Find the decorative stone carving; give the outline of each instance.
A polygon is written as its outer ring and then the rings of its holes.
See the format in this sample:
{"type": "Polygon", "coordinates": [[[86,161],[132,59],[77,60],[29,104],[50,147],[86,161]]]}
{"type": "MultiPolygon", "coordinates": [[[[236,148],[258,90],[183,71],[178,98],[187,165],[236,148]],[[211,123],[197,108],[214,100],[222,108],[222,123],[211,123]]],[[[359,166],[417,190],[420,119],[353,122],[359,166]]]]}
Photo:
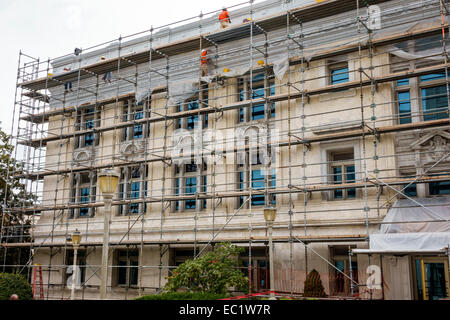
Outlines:
{"type": "Polygon", "coordinates": [[[122,156],[133,156],[137,155],[142,154],[145,150],[144,142],[141,140],[134,140],[132,141],[127,141],[121,144],[120,151],[122,156]]]}
{"type": "Polygon", "coordinates": [[[94,157],[94,153],[92,149],[83,149],[81,150],[75,151],[73,154],[73,162],[78,165],[84,163],[88,161],[92,161],[94,157]]]}
{"type": "MultiPolygon", "coordinates": [[[[435,130],[425,135],[410,145],[411,149],[421,151],[426,151],[426,154],[424,155],[426,162],[434,162],[439,160],[449,152],[450,152],[450,133],[445,131],[439,130],[435,130]]],[[[450,160],[448,159],[444,159],[443,161],[450,160]]]]}

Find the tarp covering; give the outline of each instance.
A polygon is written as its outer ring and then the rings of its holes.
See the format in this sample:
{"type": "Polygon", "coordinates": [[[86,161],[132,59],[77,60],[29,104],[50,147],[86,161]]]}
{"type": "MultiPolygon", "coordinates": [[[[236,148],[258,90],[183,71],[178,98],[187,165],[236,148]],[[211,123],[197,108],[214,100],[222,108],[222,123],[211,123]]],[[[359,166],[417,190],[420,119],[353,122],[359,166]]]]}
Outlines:
{"type": "Polygon", "coordinates": [[[450,242],[450,197],[436,197],[432,198],[398,199],[382,222],[401,222],[396,223],[383,224],[378,233],[369,235],[369,243],[370,251],[382,252],[385,251],[386,253],[412,251],[439,251],[449,246],[450,242]]]}
{"type": "Polygon", "coordinates": [[[450,232],[450,197],[435,197],[431,198],[398,199],[384,219],[383,222],[404,222],[402,223],[395,224],[383,224],[380,229],[380,233],[400,233],[423,232],[450,232]],[[428,221],[426,222],[404,223],[408,221],[428,221]],[[430,222],[436,220],[448,220],[441,222],[430,222]]]}
{"type": "Polygon", "coordinates": [[[436,48],[428,50],[424,50],[419,53],[410,53],[403,50],[395,46],[390,46],[388,49],[389,52],[394,55],[406,60],[425,59],[423,60],[440,61],[445,59],[442,55],[442,48],[436,48]]]}
{"type": "Polygon", "coordinates": [[[136,103],[139,103],[145,100],[150,96],[153,89],[145,88],[141,88],[137,90],[135,95],[136,103]]]}
{"type": "Polygon", "coordinates": [[[417,233],[409,233],[387,234],[374,234],[370,235],[369,245],[371,250],[378,251],[386,250],[393,251],[406,251],[434,250],[438,251],[447,247],[450,243],[450,232],[438,232],[434,233],[430,232],[419,232],[417,233]]]}
{"type": "Polygon", "coordinates": [[[275,75],[278,80],[282,80],[289,67],[289,57],[287,53],[276,57],[273,63],[273,71],[275,75]]]}
{"type": "Polygon", "coordinates": [[[190,80],[182,80],[169,82],[169,86],[168,91],[170,99],[173,104],[177,104],[183,102],[194,95],[197,91],[198,87],[198,79],[194,80],[188,79],[190,80]]]}

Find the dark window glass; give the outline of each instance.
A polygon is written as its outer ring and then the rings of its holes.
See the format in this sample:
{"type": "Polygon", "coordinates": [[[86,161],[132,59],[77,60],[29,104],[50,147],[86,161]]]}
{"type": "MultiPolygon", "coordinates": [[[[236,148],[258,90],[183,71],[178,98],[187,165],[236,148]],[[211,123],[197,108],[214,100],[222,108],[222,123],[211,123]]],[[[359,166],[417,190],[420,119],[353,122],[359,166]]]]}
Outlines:
{"type": "Polygon", "coordinates": [[[332,70],[331,73],[331,84],[335,84],[347,82],[349,81],[349,72],[348,67],[344,67],[346,68],[341,68],[332,70]]]}
{"type": "MultiPolygon", "coordinates": [[[[333,180],[335,184],[341,184],[342,182],[342,167],[338,166],[340,167],[333,167],[333,180]]],[[[336,189],[338,190],[334,190],[334,198],[337,199],[342,199],[343,197],[343,190],[341,189],[336,189]]]]}
{"type": "Polygon", "coordinates": [[[411,115],[411,110],[410,93],[409,91],[405,91],[403,92],[398,92],[398,93],[399,123],[402,124],[406,123],[410,123],[412,122],[411,115]]]}
{"type": "Polygon", "coordinates": [[[131,184],[131,199],[135,199],[139,198],[140,188],[140,182],[134,182],[132,183],[131,184]]]}
{"type": "Polygon", "coordinates": [[[433,182],[429,183],[429,191],[430,195],[446,195],[450,194],[450,181],[443,181],[439,182],[433,182]]]}
{"type": "Polygon", "coordinates": [[[130,261],[130,278],[129,285],[137,285],[138,281],[138,261],[134,260],[130,261]]]}
{"type": "Polygon", "coordinates": [[[438,73],[430,74],[421,76],[420,79],[423,82],[437,80],[441,79],[445,79],[445,72],[440,72],[438,73]]]}
{"type": "MultiPolygon", "coordinates": [[[[81,188],[81,195],[80,202],[83,203],[89,203],[90,189],[91,188],[81,188]]],[[[87,216],[89,213],[89,208],[80,208],[80,216],[87,216]]]]}
{"type": "MultiPolygon", "coordinates": [[[[346,174],[346,182],[349,183],[354,183],[355,181],[355,169],[354,165],[348,165],[350,166],[345,166],[346,174]]],[[[354,188],[349,188],[351,189],[347,189],[347,198],[355,198],[356,194],[356,189],[354,188]]]]}
{"type": "Polygon", "coordinates": [[[448,118],[448,103],[446,89],[446,85],[431,87],[422,89],[422,106],[424,117],[424,121],[434,120],[448,118]]]}
{"type": "Polygon", "coordinates": [[[417,195],[417,189],[416,184],[412,184],[408,186],[408,184],[407,184],[402,187],[406,187],[403,191],[404,194],[409,197],[416,197],[417,195]]]}
{"type": "Polygon", "coordinates": [[[127,265],[126,261],[119,261],[118,264],[118,284],[121,285],[126,285],[127,283],[127,265]]]}
{"type": "MultiPolygon", "coordinates": [[[[250,119],[255,120],[264,119],[264,113],[265,103],[259,103],[252,106],[250,119]]],[[[250,97],[252,99],[264,98],[264,84],[260,85],[253,85],[253,91],[250,97]]],[[[239,121],[244,123],[244,108],[240,108],[240,112],[239,121]]],[[[269,95],[275,95],[275,85],[271,83],[270,88],[269,95]]],[[[243,89],[241,89],[239,98],[241,102],[245,100],[245,94],[243,89]]],[[[270,117],[272,118],[275,117],[275,106],[272,104],[270,117]]],[[[264,74],[261,74],[254,77],[255,82],[261,80],[259,79],[264,79],[264,74]]]]}
{"type": "MultiPolygon", "coordinates": [[[[196,193],[197,183],[197,178],[195,177],[187,177],[189,178],[185,178],[185,194],[189,195],[190,194],[194,194],[196,193]]],[[[185,203],[185,208],[188,209],[195,209],[196,207],[196,200],[194,199],[192,200],[186,200],[185,203]]]]}
{"type": "MultiPolygon", "coordinates": [[[[94,135],[93,133],[89,133],[85,135],[85,146],[89,146],[93,145],[94,139],[94,135]]],[[[94,127],[94,121],[92,118],[91,120],[87,120],[85,125],[87,130],[95,128],[94,127]]]]}
{"type": "Polygon", "coordinates": [[[409,85],[409,79],[400,79],[402,80],[397,80],[397,86],[400,86],[409,85]]]}

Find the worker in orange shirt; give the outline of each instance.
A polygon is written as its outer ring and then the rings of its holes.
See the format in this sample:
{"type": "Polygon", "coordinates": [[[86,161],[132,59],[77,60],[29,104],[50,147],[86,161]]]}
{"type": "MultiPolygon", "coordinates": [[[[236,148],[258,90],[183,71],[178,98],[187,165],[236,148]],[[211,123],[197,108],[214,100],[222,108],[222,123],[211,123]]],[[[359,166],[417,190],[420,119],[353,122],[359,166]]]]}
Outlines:
{"type": "Polygon", "coordinates": [[[219,15],[219,19],[221,26],[222,29],[226,28],[231,22],[229,14],[226,8],[223,8],[222,12],[219,15]]]}
{"type": "Polygon", "coordinates": [[[201,53],[201,76],[203,77],[208,75],[208,70],[207,61],[208,63],[207,54],[207,50],[203,49],[201,53]]]}

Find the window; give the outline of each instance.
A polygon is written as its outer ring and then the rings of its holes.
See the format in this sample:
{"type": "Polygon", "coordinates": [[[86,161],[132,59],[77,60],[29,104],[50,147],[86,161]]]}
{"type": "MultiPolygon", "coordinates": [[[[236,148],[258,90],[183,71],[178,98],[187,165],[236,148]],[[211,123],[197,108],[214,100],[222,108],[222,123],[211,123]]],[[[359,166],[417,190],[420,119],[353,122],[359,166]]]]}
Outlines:
{"type": "Polygon", "coordinates": [[[401,79],[396,81],[396,96],[397,104],[396,102],[397,110],[398,124],[412,123],[411,103],[410,86],[410,82],[408,78],[406,79],[401,79]]]}
{"type": "MultiPolygon", "coordinates": [[[[336,184],[355,183],[355,172],[354,153],[352,149],[347,151],[339,152],[335,152],[331,153],[330,177],[331,183],[336,184]]],[[[345,189],[335,189],[333,192],[333,198],[342,200],[345,199],[351,199],[356,197],[356,188],[347,188],[345,189]]]]}
{"type": "MultiPolygon", "coordinates": [[[[440,181],[436,182],[430,182],[428,185],[429,191],[429,195],[449,195],[450,193],[450,181],[440,181]]],[[[431,175],[437,177],[438,179],[439,175],[433,175],[435,174],[431,175]]]]}
{"type": "Polygon", "coordinates": [[[446,85],[442,85],[440,86],[422,88],[421,92],[422,100],[422,108],[424,121],[435,120],[441,119],[448,118],[448,103],[446,85]]]}
{"type": "Polygon", "coordinates": [[[416,184],[412,184],[410,185],[406,184],[402,187],[406,188],[403,191],[404,194],[409,197],[417,197],[417,186],[416,184]]]}
{"type": "MultiPolygon", "coordinates": [[[[119,198],[126,200],[133,200],[142,199],[147,196],[148,181],[146,181],[148,176],[148,167],[143,165],[142,166],[128,167],[122,169],[121,175],[121,179],[119,183],[119,198]]],[[[119,206],[119,214],[122,215],[135,214],[146,213],[146,203],[142,203],[142,201],[140,201],[119,206]]]]}
{"type": "Polygon", "coordinates": [[[398,110],[399,124],[412,123],[411,112],[410,90],[406,91],[397,92],[398,108],[398,110]]]}
{"type": "MultiPolygon", "coordinates": [[[[196,115],[190,116],[186,118],[178,118],[175,123],[177,129],[183,128],[185,129],[192,130],[198,128],[199,121],[199,117],[203,121],[202,128],[208,128],[208,114],[202,115],[196,115]]],[[[200,103],[197,94],[196,98],[183,103],[181,103],[177,106],[176,111],[177,112],[187,111],[198,110],[200,103]]],[[[203,91],[203,102],[208,104],[207,91],[203,91]]]]}
{"type": "MultiPolygon", "coordinates": [[[[172,265],[176,266],[180,265],[188,260],[192,260],[194,257],[194,248],[182,248],[178,249],[171,249],[170,254],[170,260],[172,261],[172,265]]],[[[197,248],[195,255],[199,254],[199,249],[197,248]]]]}
{"type": "MultiPolygon", "coordinates": [[[[265,94],[265,80],[264,82],[265,74],[261,73],[253,77],[252,83],[247,79],[243,78],[239,79],[239,101],[243,101],[247,100],[252,99],[264,98],[265,94]]],[[[239,122],[244,122],[264,119],[265,115],[264,113],[265,107],[265,103],[253,104],[251,108],[248,107],[239,109],[239,122]]],[[[268,78],[269,87],[266,94],[270,96],[275,94],[275,86],[272,74],[268,78]]],[[[267,105],[270,111],[270,117],[273,118],[275,117],[275,104],[269,102],[267,105]]]]}
{"type": "MultiPolygon", "coordinates": [[[[175,179],[174,186],[176,195],[194,195],[198,193],[206,193],[207,189],[207,174],[206,176],[207,166],[205,162],[199,167],[192,159],[191,163],[175,166],[175,179]]],[[[188,210],[193,210],[197,208],[198,201],[194,199],[188,199],[190,200],[178,201],[175,202],[175,211],[188,210]]],[[[207,204],[206,199],[200,200],[201,206],[199,209],[205,209],[207,204]]]]}
{"type": "MultiPolygon", "coordinates": [[[[258,152],[257,156],[252,158],[254,158],[257,160],[251,159],[256,163],[252,163],[250,172],[250,166],[242,164],[238,165],[238,186],[239,190],[249,190],[248,185],[254,190],[266,190],[266,183],[265,168],[258,152]]],[[[261,205],[266,205],[266,198],[264,194],[252,194],[251,204],[256,206],[261,205]]],[[[271,170],[271,174],[267,177],[268,187],[270,189],[274,189],[276,186],[276,174],[275,169],[268,168],[268,170],[271,170]]],[[[267,203],[274,205],[276,204],[276,194],[271,194],[267,200],[267,203]]],[[[246,197],[240,195],[239,206],[241,206],[245,202],[246,197]]],[[[249,164],[251,158],[249,152],[246,152],[246,164],[249,164]]]]}
{"type": "Polygon", "coordinates": [[[445,72],[439,72],[439,73],[424,75],[420,77],[420,81],[423,82],[432,81],[434,80],[445,79],[445,72]]]}
{"type": "MultiPolygon", "coordinates": [[[[406,79],[400,79],[395,82],[398,122],[400,124],[445,119],[449,117],[448,108],[448,100],[446,80],[446,73],[445,70],[406,79]]],[[[399,49],[393,51],[391,58],[391,72],[399,72],[424,68],[442,63],[439,59],[428,59],[424,58],[410,59],[403,58],[396,52],[402,52],[412,54],[419,56],[429,56],[433,54],[439,56],[442,49],[442,36],[429,36],[420,39],[410,40],[400,43],[394,45],[399,49]]]]}
{"type": "Polygon", "coordinates": [[[332,85],[342,83],[348,82],[349,80],[349,71],[348,66],[343,67],[339,66],[333,67],[334,66],[330,67],[330,82],[332,85]]]}
{"type": "MultiPolygon", "coordinates": [[[[332,258],[334,267],[330,269],[331,273],[330,282],[330,289],[331,295],[343,295],[347,296],[351,294],[351,288],[350,277],[353,281],[353,293],[357,293],[359,290],[356,284],[358,283],[358,267],[356,257],[354,256],[351,257],[351,266],[350,263],[348,253],[349,249],[348,246],[330,246],[330,254],[332,258]]],[[[354,248],[356,246],[351,246],[354,248]]]]}
{"type": "MultiPolygon", "coordinates": [[[[82,204],[89,203],[90,192],[90,188],[88,187],[84,188],[81,188],[81,201],[80,201],[82,204]]],[[[80,211],[80,217],[87,216],[89,215],[89,208],[81,208],[80,211]]]]}
{"type": "MultiPolygon", "coordinates": [[[[135,122],[150,117],[150,111],[148,106],[150,102],[146,101],[136,105],[134,100],[128,100],[124,103],[123,107],[122,122],[135,122]]],[[[132,124],[122,129],[123,131],[122,136],[122,140],[125,141],[140,139],[144,137],[148,137],[150,132],[150,123],[141,122],[132,124]]]]}
{"type": "MultiPolygon", "coordinates": [[[[76,173],[72,175],[71,182],[72,187],[71,190],[71,203],[76,204],[87,205],[91,203],[95,203],[96,199],[96,174],[93,172],[89,173],[76,173]]],[[[70,209],[70,217],[74,218],[91,217],[95,214],[95,208],[86,206],[81,208],[70,209]]]]}
{"type": "Polygon", "coordinates": [[[130,287],[131,286],[137,286],[138,282],[138,275],[139,271],[138,264],[138,250],[121,250],[117,252],[117,285],[122,286],[130,287]]]}
{"type": "Polygon", "coordinates": [[[100,112],[96,112],[94,108],[89,108],[77,112],[76,129],[78,131],[86,131],[86,133],[80,136],[75,137],[74,144],[74,148],[80,148],[92,146],[97,146],[99,143],[99,139],[98,133],[94,133],[94,129],[99,126],[100,122],[100,112]]]}

